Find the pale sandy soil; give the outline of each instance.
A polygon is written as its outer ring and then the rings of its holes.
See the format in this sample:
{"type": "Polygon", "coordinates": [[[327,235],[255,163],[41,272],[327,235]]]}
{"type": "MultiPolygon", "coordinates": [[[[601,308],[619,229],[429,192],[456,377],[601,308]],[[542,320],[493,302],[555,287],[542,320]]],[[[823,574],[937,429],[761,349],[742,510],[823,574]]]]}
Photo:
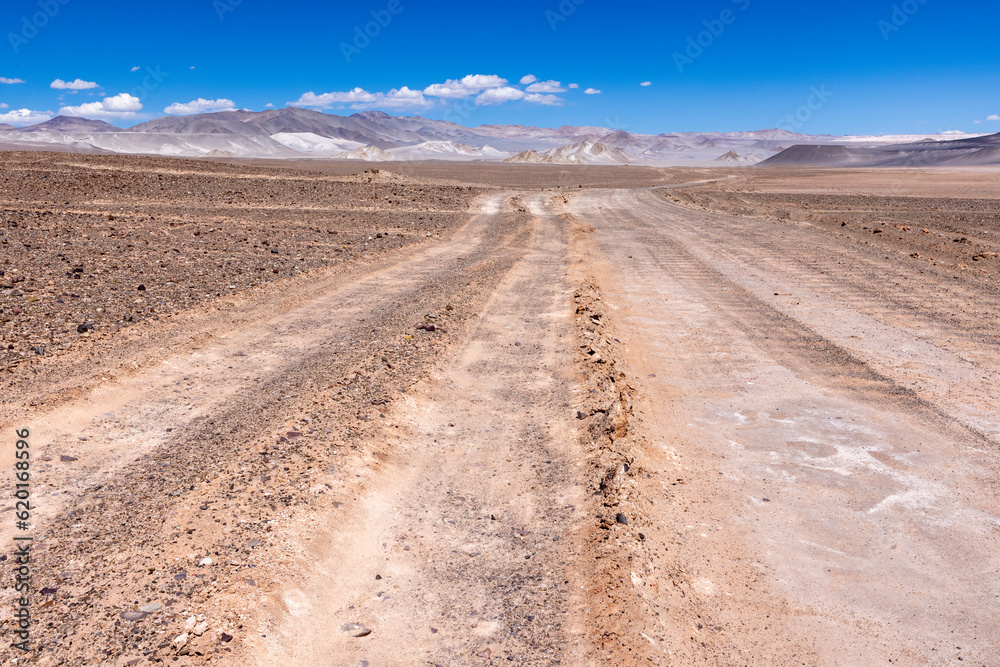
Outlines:
{"type": "MultiPolygon", "coordinates": [[[[85,665],[649,665],[991,665],[1000,663],[1000,510],[997,506],[1000,377],[997,192],[992,174],[975,172],[786,172],[747,170],[545,170],[414,165],[369,178],[318,165],[231,164],[128,158],[131,176],[116,176],[123,157],[37,156],[8,160],[3,256],[6,276],[32,274],[3,291],[4,335],[16,344],[4,373],[3,432],[32,429],[35,652],[0,648],[4,664],[85,665]],[[21,354],[34,331],[85,313],[117,318],[38,354],[21,354]],[[69,250],[85,264],[84,279],[27,267],[61,267],[69,250]],[[162,232],[183,259],[157,265],[164,248],[143,244],[162,232]],[[119,244],[132,266],[89,270],[119,244]],[[131,285],[139,269],[163,292],[135,296],[131,285]],[[33,194],[28,172],[58,185],[33,194]],[[261,245],[263,228],[280,251],[261,245]]],[[[14,439],[0,441],[5,489],[12,485],[14,439]]],[[[8,555],[15,526],[8,507],[0,530],[8,555]]],[[[1,589],[6,609],[15,599],[8,573],[1,589]]]]}

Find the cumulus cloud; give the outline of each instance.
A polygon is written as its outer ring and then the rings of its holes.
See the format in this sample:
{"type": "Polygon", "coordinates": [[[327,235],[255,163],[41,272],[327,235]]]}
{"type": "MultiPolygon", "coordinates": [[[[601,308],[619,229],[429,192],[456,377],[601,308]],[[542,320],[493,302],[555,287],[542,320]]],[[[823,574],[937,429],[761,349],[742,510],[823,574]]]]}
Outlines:
{"type": "Polygon", "coordinates": [[[9,105],[5,103],[0,103],[0,109],[5,109],[9,107],[9,105]]]}
{"type": "Polygon", "coordinates": [[[23,79],[17,78],[0,77],[0,84],[18,84],[25,83],[23,79]]]}
{"type": "Polygon", "coordinates": [[[0,123],[5,123],[15,125],[28,125],[43,122],[52,118],[52,113],[48,111],[35,111],[27,109],[20,109],[0,114],[0,123]]]}
{"type": "Polygon", "coordinates": [[[539,94],[535,93],[533,94],[529,94],[525,96],[524,100],[528,102],[551,106],[558,106],[562,104],[563,99],[556,95],[552,94],[539,94]]]}
{"type": "Polygon", "coordinates": [[[580,87],[579,84],[575,83],[570,83],[568,86],[568,88],[572,89],[576,89],[580,87]]]}
{"type": "Polygon", "coordinates": [[[57,78],[49,85],[53,89],[78,90],[92,89],[99,87],[97,83],[84,81],[79,78],[73,81],[67,82],[57,78]]]}
{"type": "Polygon", "coordinates": [[[639,84],[643,87],[648,87],[652,85],[651,82],[652,81],[645,81],[639,84]]]}
{"type": "Polygon", "coordinates": [[[553,106],[561,105],[564,100],[553,93],[566,91],[559,81],[538,81],[534,75],[523,76],[521,82],[529,81],[526,89],[509,84],[507,79],[496,75],[472,74],[459,79],[449,79],[441,83],[432,84],[421,90],[404,87],[386,92],[370,92],[358,86],[352,90],[319,94],[308,92],[295,101],[287,104],[314,108],[347,107],[358,110],[384,108],[399,109],[416,109],[433,107],[437,102],[429,98],[460,99],[474,97],[477,105],[495,105],[522,100],[530,103],[553,106]]]}
{"type": "Polygon", "coordinates": [[[60,114],[90,118],[98,118],[127,119],[135,117],[137,112],[142,109],[141,101],[136,97],[125,92],[115,96],[107,97],[100,101],[87,103],[77,106],[67,106],[60,109],[60,114]]]}
{"type": "Polygon", "coordinates": [[[471,96],[485,90],[499,88],[505,86],[509,81],[496,75],[487,75],[477,74],[475,75],[468,75],[459,80],[448,80],[443,83],[430,85],[423,90],[424,95],[445,98],[463,98],[471,96]]]}
{"type": "Polygon", "coordinates": [[[130,69],[130,72],[135,72],[141,69],[141,67],[139,66],[135,66],[130,69]]]}
{"type": "Polygon", "coordinates": [[[988,122],[989,121],[1000,121],[1000,115],[998,115],[994,114],[987,117],[988,122]]]}
{"type": "Polygon", "coordinates": [[[265,108],[272,108],[274,107],[273,103],[267,103],[265,106],[265,108]]]}
{"type": "Polygon", "coordinates": [[[326,108],[337,106],[348,106],[359,110],[375,108],[425,108],[433,105],[432,101],[426,99],[423,92],[419,90],[412,90],[404,86],[398,89],[393,89],[386,93],[379,92],[371,93],[359,87],[347,92],[331,92],[318,95],[311,91],[304,94],[296,101],[287,103],[296,106],[326,108]]]}
{"type": "Polygon", "coordinates": [[[526,98],[526,93],[520,89],[508,86],[501,86],[503,87],[492,88],[485,91],[476,98],[476,105],[490,105],[501,104],[506,102],[520,100],[526,98]]]}
{"type": "Polygon", "coordinates": [[[554,93],[565,92],[566,89],[562,87],[561,82],[552,80],[540,81],[533,83],[526,88],[527,93],[554,93]]]}
{"type": "Polygon", "coordinates": [[[584,94],[592,95],[601,94],[602,92],[601,90],[593,88],[587,88],[584,92],[586,93],[584,94]]]}
{"type": "Polygon", "coordinates": [[[521,78],[520,81],[521,84],[524,85],[532,84],[538,80],[536,76],[532,74],[528,74],[521,78]]]}
{"type": "Polygon", "coordinates": [[[187,115],[235,110],[235,103],[231,100],[222,98],[214,100],[208,100],[203,98],[199,98],[187,103],[174,103],[164,109],[165,113],[171,115],[187,115]]]}

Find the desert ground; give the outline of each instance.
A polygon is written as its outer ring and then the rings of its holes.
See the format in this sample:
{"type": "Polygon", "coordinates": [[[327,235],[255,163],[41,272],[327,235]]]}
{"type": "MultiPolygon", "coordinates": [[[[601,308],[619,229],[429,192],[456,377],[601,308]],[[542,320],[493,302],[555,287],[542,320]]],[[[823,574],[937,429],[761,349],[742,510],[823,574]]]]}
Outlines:
{"type": "Polygon", "coordinates": [[[1000,665],[1000,175],[996,169],[888,170],[590,167],[217,160],[0,152],[0,409],[3,494],[2,665],[761,665],[1000,665]],[[31,431],[31,651],[12,646],[15,607],[15,431],[31,431]]]}

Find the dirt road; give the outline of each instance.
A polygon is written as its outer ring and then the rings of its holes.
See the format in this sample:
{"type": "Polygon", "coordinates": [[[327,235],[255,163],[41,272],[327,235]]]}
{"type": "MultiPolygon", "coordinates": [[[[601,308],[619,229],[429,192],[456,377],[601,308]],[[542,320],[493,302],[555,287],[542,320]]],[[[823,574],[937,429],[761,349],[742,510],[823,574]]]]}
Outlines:
{"type": "Polygon", "coordinates": [[[640,394],[635,398],[644,446],[637,449],[642,511],[653,535],[670,545],[669,551],[646,558],[651,571],[679,573],[685,597],[660,595],[645,584],[638,587],[663,614],[647,627],[661,661],[676,664],[997,664],[1000,660],[1000,550],[1000,510],[997,503],[1000,367],[997,345],[983,340],[983,330],[997,331],[998,292],[949,284],[881,251],[823,234],[808,225],[776,225],[678,207],[657,191],[592,192],[574,199],[569,209],[593,230],[592,255],[640,394]],[[936,312],[948,301],[973,302],[983,318],[976,329],[954,325],[936,312]]]}
{"type": "MultiPolygon", "coordinates": [[[[854,240],[807,222],[773,222],[693,208],[664,188],[493,191],[476,199],[466,222],[428,241],[194,306],[175,317],[121,330],[102,358],[86,346],[19,365],[25,395],[4,405],[4,429],[31,427],[35,513],[35,654],[24,657],[5,645],[0,656],[45,665],[304,665],[565,664],[753,665],[1000,664],[1000,509],[997,504],[1000,374],[995,283],[955,279],[908,260],[911,254],[854,240]]],[[[0,442],[4,461],[13,461],[13,439],[0,442]]],[[[2,590],[6,607],[15,599],[8,580],[2,590]]],[[[14,528],[5,520],[0,533],[8,545],[14,528]]]]}

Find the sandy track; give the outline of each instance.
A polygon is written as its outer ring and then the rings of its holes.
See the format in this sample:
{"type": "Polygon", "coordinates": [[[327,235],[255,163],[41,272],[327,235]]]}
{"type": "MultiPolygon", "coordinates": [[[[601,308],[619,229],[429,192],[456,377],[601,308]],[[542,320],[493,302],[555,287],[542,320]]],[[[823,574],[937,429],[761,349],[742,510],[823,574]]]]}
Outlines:
{"type": "Polygon", "coordinates": [[[320,556],[303,587],[283,593],[288,613],[268,637],[256,664],[326,665],[336,655],[336,664],[490,664],[490,658],[524,664],[579,663],[580,629],[569,568],[578,547],[574,535],[583,519],[579,465],[572,413],[570,291],[565,279],[566,252],[565,227],[557,217],[536,217],[529,253],[514,267],[485,306],[472,330],[433,377],[417,385],[387,418],[397,426],[389,468],[368,486],[365,494],[347,507],[348,523],[336,519],[318,549],[320,556]],[[342,629],[352,623],[364,625],[373,633],[358,639],[342,629]]]}
{"type": "MultiPolygon", "coordinates": [[[[61,405],[53,412],[37,412],[30,419],[41,426],[32,430],[38,456],[58,460],[60,455],[82,457],[84,465],[56,467],[46,470],[45,481],[51,492],[36,495],[40,509],[35,518],[42,521],[61,512],[64,496],[73,496],[104,477],[116,475],[121,466],[169,442],[172,432],[191,428],[223,408],[248,388],[294,375],[293,368],[321,350],[328,354],[353,346],[352,338],[343,334],[374,315],[371,294],[377,290],[383,302],[401,304],[432,280],[439,280],[442,271],[455,270],[461,261],[482,242],[482,236],[489,219],[485,214],[463,229],[449,244],[437,246],[406,261],[343,285],[336,279],[310,286],[317,292],[305,303],[277,313],[259,312],[256,320],[230,330],[200,331],[201,336],[209,334],[217,341],[167,358],[154,369],[102,385],[81,400],[61,405]]],[[[502,202],[499,196],[485,199],[481,207],[496,215],[502,202]]],[[[4,441],[0,455],[12,458],[13,442],[4,441]]],[[[0,535],[6,542],[12,535],[13,527],[4,523],[0,535]]]]}
{"type": "MultiPolygon", "coordinates": [[[[645,557],[649,566],[680,578],[684,595],[646,592],[663,615],[649,626],[655,660],[680,664],[953,664],[993,664],[1000,660],[1000,591],[995,574],[1000,570],[1000,509],[993,491],[998,481],[997,355],[968,332],[931,317],[935,296],[951,287],[810,232],[807,226],[777,228],[674,206],[653,192],[591,192],[574,199],[571,209],[582,223],[594,226],[594,258],[605,264],[598,271],[640,390],[636,403],[645,448],[637,453],[637,477],[645,497],[638,502],[652,532],[669,550],[645,557]]],[[[975,296],[990,304],[996,297],[986,292],[975,296]]]]}
{"type": "MultiPolygon", "coordinates": [[[[446,243],[406,254],[387,267],[347,281],[336,277],[305,285],[313,293],[289,306],[281,293],[257,303],[254,316],[241,319],[239,327],[202,332],[209,340],[169,350],[161,364],[108,382],[49,413],[38,411],[17,421],[31,426],[35,469],[36,575],[41,584],[59,592],[38,614],[42,629],[47,618],[60,620],[41,630],[42,661],[72,660],[73,664],[123,664],[177,633],[192,613],[211,613],[209,599],[223,600],[222,607],[241,608],[234,599],[248,593],[239,573],[255,567],[256,591],[278,586],[280,559],[268,555],[290,540],[284,531],[270,535],[278,521],[290,522],[302,514],[295,508],[324,504],[322,492],[340,487],[372,454],[357,449],[378,410],[424,374],[427,363],[481,306],[526,247],[525,217],[512,209],[509,195],[483,201],[484,214],[476,216],[446,243]],[[153,601],[164,606],[153,622],[130,627],[119,620],[110,629],[100,622],[153,601]],[[219,566],[188,578],[185,573],[209,554],[219,566]],[[438,331],[422,333],[413,327],[436,320],[438,331]]],[[[221,618],[216,617],[205,653],[219,651],[221,618]]],[[[235,634],[241,625],[235,622],[224,626],[235,634]]],[[[168,643],[158,649],[176,652],[168,643]]]]}

